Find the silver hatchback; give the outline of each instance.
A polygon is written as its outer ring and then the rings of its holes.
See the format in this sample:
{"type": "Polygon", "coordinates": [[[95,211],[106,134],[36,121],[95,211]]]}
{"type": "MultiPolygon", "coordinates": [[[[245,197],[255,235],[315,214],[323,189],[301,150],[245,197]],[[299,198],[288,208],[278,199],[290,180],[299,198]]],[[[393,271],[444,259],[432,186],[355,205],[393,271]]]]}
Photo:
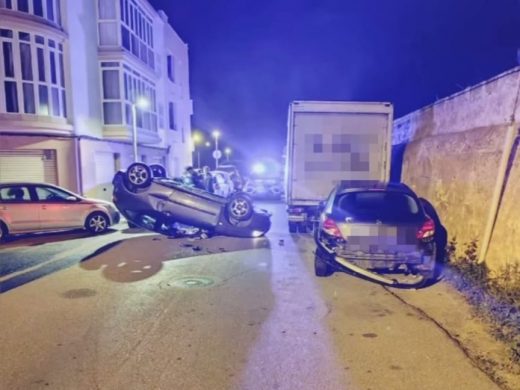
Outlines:
{"type": "Polygon", "coordinates": [[[119,222],[120,214],[113,205],[105,201],[85,198],[62,188],[52,185],[40,183],[0,183],[0,240],[4,239],[11,234],[32,233],[37,232],[65,230],[83,228],[94,234],[104,233],[109,226],[119,222]]]}

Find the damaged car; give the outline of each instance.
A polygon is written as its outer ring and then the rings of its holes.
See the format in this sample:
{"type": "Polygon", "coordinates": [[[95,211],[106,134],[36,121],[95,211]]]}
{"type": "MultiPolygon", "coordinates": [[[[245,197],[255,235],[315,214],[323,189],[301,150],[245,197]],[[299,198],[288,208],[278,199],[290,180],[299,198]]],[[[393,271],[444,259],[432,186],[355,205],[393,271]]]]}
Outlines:
{"type": "Polygon", "coordinates": [[[133,225],[164,234],[169,235],[173,226],[178,224],[195,227],[209,234],[223,235],[241,237],[260,237],[267,233],[271,226],[270,215],[267,211],[255,209],[251,200],[245,193],[237,192],[226,198],[208,192],[204,190],[188,186],[178,180],[167,178],[164,170],[154,165],[150,166],[137,162],[130,165],[127,170],[117,172],[113,180],[113,202],[124,217],[133,225]]]}
{"type": "Polygon", "coordinates": [[[421,203],[415,193],[404,184],[386,183],[378,183],[365,188],[352,188],[344,184],[338,184],[333,190],[326,201],[322,203],[318,227],[315,231],[315,239],[317,246],[315,257],[315,274],[322,277],[330,275],[336,271],[344,271],[353,273],[373,281],[388,285],[399,285],[410,284],[417,287],[423,287],[430,283],[435,276],[436,262],[435,225],[433,221],[425,212],[421,203]]]}

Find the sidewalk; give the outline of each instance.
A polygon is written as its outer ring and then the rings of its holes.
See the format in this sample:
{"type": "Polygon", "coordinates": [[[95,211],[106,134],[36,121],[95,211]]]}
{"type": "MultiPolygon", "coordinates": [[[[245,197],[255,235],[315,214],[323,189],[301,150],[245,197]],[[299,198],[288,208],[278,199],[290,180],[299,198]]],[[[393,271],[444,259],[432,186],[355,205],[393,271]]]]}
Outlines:
{"type": "Polygon", "coordinates": [[[477,367],[504,389],[511,390],[520,389],[520,367],[512,363],[507,346],[492,336],[492,326],[475,315],[474,309],[465,299],[462,294],[446,282],[441,281],[433,286],[419,290],[403,290],[391,288],[385,288],[390,293],[412,308],[424,318],[434,322],[466,355],[473,363],[477,367]]]}

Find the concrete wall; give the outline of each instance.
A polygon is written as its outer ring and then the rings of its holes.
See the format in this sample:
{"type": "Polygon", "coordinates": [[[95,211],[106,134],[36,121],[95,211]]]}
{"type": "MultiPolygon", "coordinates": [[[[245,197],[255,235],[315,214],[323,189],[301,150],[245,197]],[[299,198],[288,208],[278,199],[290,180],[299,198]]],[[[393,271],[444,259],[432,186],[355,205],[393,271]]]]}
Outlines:
{"type": "MultiPolygon", "coordinates": [[[[434,205],[451,238],[457,237],[459,254],[464,250],[464,243],[476,239],[481,248],[486,224],[494,215],[490,213],[492,196],[496,185],[500,162],[504,152],[509,156],[510,150],[503,150],[508,127],[514,114],[520,120],[517,98],[520,79],[520,67],[497,77],[397,120],[394,127],[393,140],[394,145],[405,145],[402,167],[401,179],[434,205]]],[[[517,262],[520,257],[520,241],[515,233],[520,231],[520,208],[516,207],[515,201],[520,193],[520,166],[516,159],[511,169],[490,248],[486,261],[491,268],[498,268],[506,262],[517,262]]]]}

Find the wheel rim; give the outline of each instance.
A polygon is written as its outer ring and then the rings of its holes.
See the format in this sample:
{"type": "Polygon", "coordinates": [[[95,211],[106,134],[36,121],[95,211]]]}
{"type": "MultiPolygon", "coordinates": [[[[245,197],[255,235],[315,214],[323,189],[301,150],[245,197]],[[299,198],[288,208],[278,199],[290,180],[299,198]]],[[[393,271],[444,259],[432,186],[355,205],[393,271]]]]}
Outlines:
{"type": "Polygon", "coordinates": [[[146,169],[144,167],[140,166],[136,166],[131,169],[129,173],[129,178],[131,183],[135,185],[140,185],[144,183],[148,180],[148,173],[146,169]]]}
{"type": "Polygon", "coordinates": [[[249,204],[246,200],[242,199],[236,199],[231,202],[230,208],[232,215],[238,218],[245,217],[248,213],[250,208],[249,204]]]}
{"type": "Polygon", "coordinates": [[[97,232],[101,232],[105,230],[107,226],[107,223],[106,218],[101,215],[98,215],[91,218],[89,223],[89,227],[92,231],[97,232]]]}

